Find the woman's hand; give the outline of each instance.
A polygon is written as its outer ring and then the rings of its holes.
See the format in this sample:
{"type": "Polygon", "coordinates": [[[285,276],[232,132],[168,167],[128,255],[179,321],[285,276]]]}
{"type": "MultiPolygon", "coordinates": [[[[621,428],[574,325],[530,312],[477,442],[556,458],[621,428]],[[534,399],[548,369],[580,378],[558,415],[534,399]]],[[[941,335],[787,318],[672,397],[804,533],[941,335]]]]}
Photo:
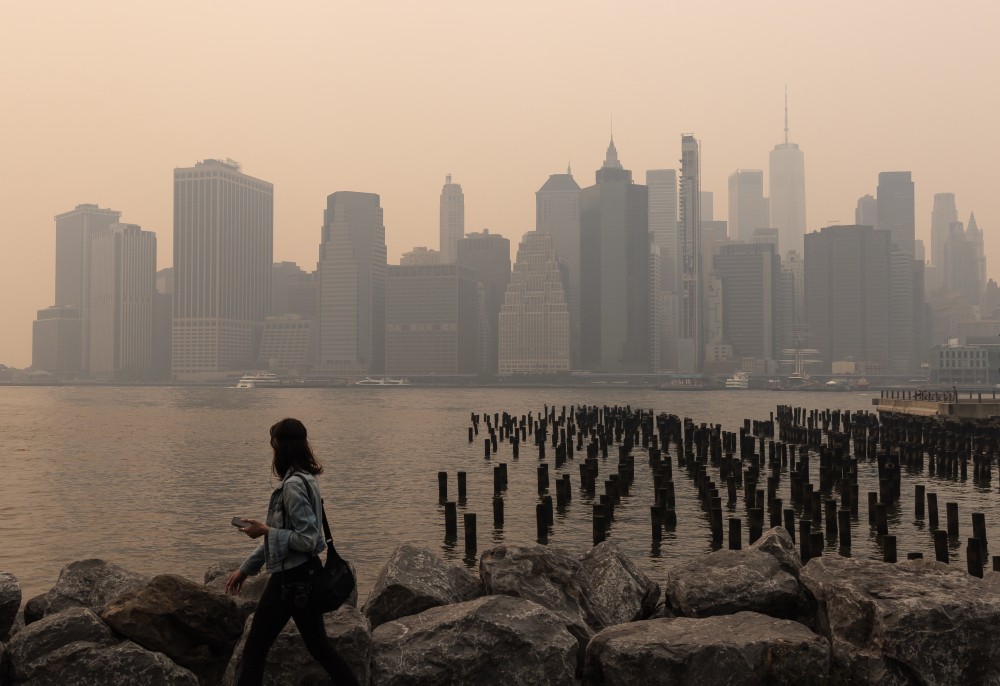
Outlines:
{"type": "Polygon", "coordinates": [[[247,576],[247,575],[240,570],[235,570],[228,578],[226,584],[226,592],[232,595],[238,595],[247,576]]]}
{"type": "Polygon", "coordinates": [[[268,533],[269,527],[265,524],[253,519],[244,519],[248,526],[238,528],[239,530],[247,534],[251,538],[256,539],[268,533]]]}

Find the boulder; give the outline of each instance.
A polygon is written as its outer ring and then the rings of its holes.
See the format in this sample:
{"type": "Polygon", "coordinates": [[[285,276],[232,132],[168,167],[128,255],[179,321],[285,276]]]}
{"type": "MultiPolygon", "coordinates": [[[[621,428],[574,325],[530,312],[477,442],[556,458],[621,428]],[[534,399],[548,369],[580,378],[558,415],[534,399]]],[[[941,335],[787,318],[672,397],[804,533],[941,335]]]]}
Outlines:
{"type": "Polygon", "coordinates": [[[870,560],[825,556],[811,560],[802,568],[801,581],[817,600],[816,627],[832,644],[835,670],[845,682],[884,684],[1000,684],[1000,644],[994,639],[1000,631],[1000,595],[979,579],[954,568],[932,562],[889,564],[870,560]]]}
{"type": "Polygon", "coordinates": [[[809,605],[796,578],[781,568],[776,558],[764,552],[750,551],[719,550],[713,553],[696,557],[669,570],[666,582],[666,596],[671,607],[677,615],[687,617],[706,617],[746,611],[757,612],[779,618],[796,619],[809,611],[809,605]]]}
{"type": "Polygon", "coordinates": [[[125,641],[112,645],[83,642],[70,643],[48,654],[35,665],[30,681],[30,686],[132,686],[136,684],[155,684],[159,686],[199,686],[198,679],[192,672],[177,665],[160,653],[147,650],[129,641],[125,641]]]}
{"type": "Polygon", "coordinates": [[[799,623],[750,612],[740,612],[734,615],[694,619],[690,618],[656,619],[616,626],[597,633],[587,648],[584,684],[612,686],[642,684],[651,686],[721,684],[729,686],[748,686],[760,684],[793,685],[821,682],[830,670],[831,652],[828,642],[799,623]]]}
{"type": "Polygon", "coordinates": [[[764,552],[773,556],[778,562],[781,568],[797,579],[802,566],[801,558],[797,548],[789,533],[782,527],[773,527],[762,535],[758,540],[749,546],[749,550],[764,552]]]}
{"type": "MultiPolygon", "coordinates": [[[[326,682],[327,674],[308,652],[294,622],[290,621],[281,632],[268,653],[263,682],[264,686],[308,686],[326,682]]],[[[356,608],[345,605],[336,611],[325,615],[324,620],[327,634],[335,650],[351,667],[360,684],[369,684],[372,641],[370,626],[366,617],[356,608]]],[[[247,621],[243,635],[236,647],[223,679],[223,686],[235,686],[242,671],[245,644],[253,618],[247,621]]]]}
{"type": "Polygon", "coordinates": [[[148,582],[148,578],[125,569],[118,565],[98,559],[88,559],[70,563],[62,569],[54,587],[46,593],[29,600],[25,607],[24,613],[25,623],[30,624],[49,614],[55,613],[73,607],[84,607],[89,608],[100,614],[110,601],[125,593],[142,587],[148,582]]]}
{"type": "Polygon", "coordinates": [[[480,559],[480,575],[487,592],[492,595],[505,595],[529,600],[553,612],[562,618],[566,627],[579,642],[581,665],[583,653],[593,632],[584,609],[585,589],[581,586],[580,563],[566,552],[547,546],[532,546],[499,545],[484,552],[480,559]]]}
{"type": "Polygon", "coordinates": [[[125,594],[111,603],[101,616],[114,630],[147,649],[164,653],[178,664],[191,670],[205,683],[215,683],[220,680],[243,629],[243,617],[233,600],[223,594],[207,589],[202,585],[176,575],[161,575],[154,578],[142,589],[125,594]]]}
{"type": "Polygon", "coordinates": [[[596,630],[651,617],[656,610],[660,595],[660,587],[636,568],[626,555],[612,542],[601,542],[581,558],[578,578],[584,590],[584,608],[589,625],[596,630]]]}
{"type": "Polygon", "coordinates": [[[0,639],[4,639],[9,634],[18,614],[22,598],[22,594],[20,586],[14,575],[7,572],[0,572],[0,639]]]}
{"type": "Polygon", "coordinates": [[[430,550],[409,544],[403,544],[396,548],[392,555],[380,571],[363,610],[374,628],[386,622],[410,615],[414,615],[434,607],[472,600],[483,595],[483,583],[463,569],[444,560],[430,550]]]}
{"type": "Polygon", "coordinates": [[[111,645],[117,642],[110,629],[93,611],[87,608],[78,607],[49,615],[23,629],[13,636],[6,648],[5,669],[11,681],[17,683],[33,679],[38,665],[45,661],[46,656],[61,648],[70,644],[84,642],[90,645],[103,646],[111,645]]]}
{"type": "Polygon", "coordinates": [[[475,684],[503,684],[511,686],[526,686],[540,684],[573,686],[577,661],[578,641],[565,629],[565,620],[534,602],[506,596],[488,596],[461,603],[434,608],[381,625],[373,631],[372,686],[441,686],[475,684]]]}
{"type": "MultiPolygon", "coordinates": [[[[231,597],[240,610],[244,621],[255,611],[261,596],[270,578],[270,574],[262,571],[256,575],[248,577],[244,582],[239,594],[231,597]]],[[[206,588],[221,593],[226,594],[226,583],[230,574],[238,569],[243,562],[239,560],[216,563],[207,569],[204,576],[206,588]]]]}

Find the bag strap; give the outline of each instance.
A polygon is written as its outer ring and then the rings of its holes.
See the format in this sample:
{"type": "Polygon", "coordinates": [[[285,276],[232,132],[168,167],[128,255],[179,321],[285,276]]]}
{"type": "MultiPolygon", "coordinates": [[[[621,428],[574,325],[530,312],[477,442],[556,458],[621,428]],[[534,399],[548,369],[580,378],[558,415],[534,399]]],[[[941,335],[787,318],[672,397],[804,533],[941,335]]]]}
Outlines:
{"type": "MultiPolygon", "coordinates": [[[[321,509],[323,530],[328,550],[334,548],[331,531],[325,511],[325,504],[321,497],[321,509]]],[[[301,473],[296,473],[291,476],[299,476],[307,490],[311,494],[308,483],[301,473]]],[[[287,526],[287,512],[284,503],[284,498],[282,497],[283,520],[283,524],[287,526]]]]}

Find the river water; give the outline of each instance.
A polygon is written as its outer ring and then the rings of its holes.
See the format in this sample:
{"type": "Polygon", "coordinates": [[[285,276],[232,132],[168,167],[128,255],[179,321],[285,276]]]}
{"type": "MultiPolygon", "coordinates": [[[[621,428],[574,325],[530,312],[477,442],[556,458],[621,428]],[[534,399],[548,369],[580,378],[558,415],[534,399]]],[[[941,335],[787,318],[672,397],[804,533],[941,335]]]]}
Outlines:
{"type": "MultiPolygon", "coordinates": [[[[781,393],[762,391],[669,392],[621,388],[581,389],[445,389],[393,388],[284,389],[50,387],[28,388],[0,387],[0,569],[16,574],[27,599],[52,587],[62,566],[77,559],[100,557],[145,574],[175,573],[199,580],[205,568],[218,560],[242,558],[254,545],[228,523],[233,516],[264,518],[269,493],[277,482],[270,474],[269,426],[287,415],[305,421],[316,454],[327,470],[319,479],[338,550],[357,565],[362,600],[394,547],[404,541],[434,549],[458,564],[467,564],[463,542],[456,548],[444,543],[443,509],[437,502],[437,471],[448,471],[451,498],[457,494],[455,472],[468,472],[468,501],[459,511],[460,531],[463,512],[477,512],[480,552],[497,542],[534,544],[537,454],[525,446],[515,462],[507,445],[491,461],[483,460],[482,434],[470,445],[467,434],[470,413],[539,414],[545,404],[627,404],[690,417],[696,422],[721,423],[726,430],[737,431],[744,418],[767,419],[778,403],[810,408],[871,409],[871,393],[781,393]],[[508,463],[504,530],[492,530],[493,465],[508,463]]],[[[662,583],[668,568],[680,560],[711,550],[710,530],[692,484],[675,466],[678,526],[654,547],[650,534],[651,476],[644,457],[637,454],[635,485],[619,507],[608,539],[617,542],[639,567],[662,583]]],[[[900,559],[913,550],[933,559],[933,541],[924,523],[913,520],[913,483],[922,483],[938,495],[943,526],[945,501],[959,502],[963,536],[971,535],[970,512],[985,511],[988,528],[1000,521],[1000,509],[989,487],[974,486],[968,482],[904,474],[901,505],[890,513],[890,533],[897,535],[900,559]]],[[[579,491],[578,459],[565,466],[574,484],[573,500],[564,514],[558,514],[548,544],[581,553],[591,546],[591,501],[579,491]]],[[[878,488],[872,464],[860,468],[861,522],[854,528],[853,556],[882,557],[868,524],[864,492],[878,488]]],[[[782,478],[780,492],[788,504],[788,478],[782,478]]]]}

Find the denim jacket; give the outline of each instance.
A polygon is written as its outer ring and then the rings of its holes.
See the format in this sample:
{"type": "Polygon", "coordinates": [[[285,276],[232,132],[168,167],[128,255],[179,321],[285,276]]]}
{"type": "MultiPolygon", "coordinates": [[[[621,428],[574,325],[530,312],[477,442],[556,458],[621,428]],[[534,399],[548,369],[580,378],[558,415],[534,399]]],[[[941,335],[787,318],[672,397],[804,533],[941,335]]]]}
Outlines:
{"type": "Polygon", "coordinates": [[[272,574],[293,568],[306,562],[323,551],[326,546],[322,529],[322,502],[317,482],[314,476],[306,472],[292,471],[286,475],[281,484],[270,496],[266,522],[269,530],[259,545],[240,567],[241,571],[248,575],[256,575],[265,564],[267,571],[272,574]],[[289,522],[282,521],[286,512],[289,522]]]}

